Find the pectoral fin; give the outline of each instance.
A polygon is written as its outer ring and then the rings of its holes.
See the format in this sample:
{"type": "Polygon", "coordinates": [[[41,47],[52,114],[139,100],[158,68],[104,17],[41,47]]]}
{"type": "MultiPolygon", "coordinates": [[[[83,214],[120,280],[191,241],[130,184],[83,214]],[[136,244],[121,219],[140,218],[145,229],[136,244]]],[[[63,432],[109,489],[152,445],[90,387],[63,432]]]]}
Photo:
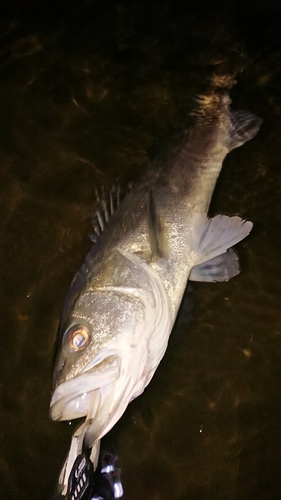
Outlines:
{"type": "Polygon", "coordinates": [[[169,253],[168,242],[166,237],[165,228],[163,225],[157,212],[154,196],[153,189],[150,189],[148,197],[148,211],[149,233],[150,245],[151,249],[151,253],[153,258],[160,258],[167,257],[168,253],[169,253]]]}
{"type": "MultiPolygon", "coordinates": [[[[192,245],[192,250],[191,254],[194,265],[194,267],[212,260],[221,255],[226,253],[228,249],[236,244],[247,236],[251,230],[253,225],[251,221],[246,221],[237,216],[231,217],[223,215],[218,215],[210,219],[207,218],[206,214],[199,214],[193,226],[192,245]]],[[[203,267],[201,267],[201,275],[203,272],[203,267]]],[[[230,260],[234,259],[234,257],[230,257],[230,260]]]]}
{"type": "Polygon", "coordinates": [[[230,249],[227,252],[203,263],[198,265],[193,268],[190,275],[189,280],[193,281],[208,282],[220,282],[227,281],[240,273],[238,258],[234,250],[230,249]]]}

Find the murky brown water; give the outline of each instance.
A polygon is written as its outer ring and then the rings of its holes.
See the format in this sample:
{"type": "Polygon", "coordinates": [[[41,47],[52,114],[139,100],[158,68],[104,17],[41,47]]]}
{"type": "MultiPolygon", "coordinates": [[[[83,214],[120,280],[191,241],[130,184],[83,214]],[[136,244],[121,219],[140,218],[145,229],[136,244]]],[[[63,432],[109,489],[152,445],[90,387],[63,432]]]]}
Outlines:
{"type": "Polygon", "coordinates": [[[50,499],[59,471],[68,448],[73,427],[50,421],[48,415],[56,334],[65,296],[71,280],[91,246],[87,235],[91,232],[89,215],[93,210],[95,188],[105,184],[126,183],[139,178],[149,158],[166,145],[192,107],[192,100],[214,71],[242,69],[232,93],[234,106],[251,111],[265,119],[261,131],[254,140],[230,154],[225,163],[212,203],[212,212],[241,215],[254,221],[254,231],[239,247],[242,273],[227,284],[193,284],[191,315],[189,302],[184,301],[167,353],[150,385],[142,396],[132,403],[122,418],[103,442],[116,446],[122,465],[125,500],[242,500],[281,499],[281,392],[280,226],[281,200],[281,69],[279,23],[281,8],[273,2],[237,2],[231,6],[218,2],[175,2],[95,2],[90,0],[74,3],[14,2],[2,18],[0,26],[0,104],[1,114],[0,137],[1,214],[0,221],[1,274],[0,471],[0,498],[7,500],[50,499]]]}

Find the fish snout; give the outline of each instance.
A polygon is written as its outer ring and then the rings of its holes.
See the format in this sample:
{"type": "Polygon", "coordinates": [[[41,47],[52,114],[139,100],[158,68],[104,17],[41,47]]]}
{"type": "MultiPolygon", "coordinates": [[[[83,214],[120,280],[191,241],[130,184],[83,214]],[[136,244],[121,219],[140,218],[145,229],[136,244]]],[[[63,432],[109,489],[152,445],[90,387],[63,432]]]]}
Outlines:
{"type": "Polygon", "coordinates": [[[66,359],[63,359],[62,361],[57,364],[54,370],[53,377],[53,388],[56,389],[61,382],[63,374],[63,371],[66,364],[66,359]]]}

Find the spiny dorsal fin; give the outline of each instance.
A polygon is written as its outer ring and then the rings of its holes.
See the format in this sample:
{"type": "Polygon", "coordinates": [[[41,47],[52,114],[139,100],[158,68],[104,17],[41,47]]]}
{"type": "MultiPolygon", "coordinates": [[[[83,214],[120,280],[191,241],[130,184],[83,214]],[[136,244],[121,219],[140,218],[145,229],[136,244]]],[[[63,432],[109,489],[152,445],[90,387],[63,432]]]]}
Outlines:
{"type": "Polygon", "coordinates": [[[124,194],[120,187],[121,186],[114,186],[110,189],[104,186],[100,190],[96,189],[95,191],[97,203],[97,208],[94,214],[93,218],[92,223],[94,230],[94,234],[89,237],[95,243],[97,242],[98,238],[104,230],[106,225],[115,211],[116,211],[120,204],[120,203],[124,196],[124,194]]]}

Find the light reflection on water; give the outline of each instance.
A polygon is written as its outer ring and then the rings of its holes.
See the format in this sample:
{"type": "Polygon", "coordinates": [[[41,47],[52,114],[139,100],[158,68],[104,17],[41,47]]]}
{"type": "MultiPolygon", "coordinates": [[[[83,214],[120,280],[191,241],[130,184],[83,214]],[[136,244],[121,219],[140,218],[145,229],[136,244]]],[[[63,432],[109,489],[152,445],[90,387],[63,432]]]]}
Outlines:
{"type": "Polygon", "coordinates": [[[87,234],[91,231],[88,215],[93,211],[95,187],[115,182],[124,183],[138,178],[150,157],[163,148],[181,125],[192,105],[193,98],[215,70],[244,68],[232,93],[235,106],[252,111],[265,119],[258,137],[228,156],[211,207],[212,213],[238,214],[255,222],[252,235],[239,245],[242,272],[235,280],[221,284],[192,284],[192,303],[184,302],[167,352],[152,382],[143,395],[133,403],[104,441],[115,445],[121,460],[126,500],[161,499],[228,500],[281,499],[280,378],[280,189],[280,63],[274,6],[255,5],[247,28],[242,4],[225,10],[217,1],[212,8],[202,3],[185,10],[179,1],[174,7],[163,1],[149,7],[136,2],[129,7],[120,2],[97,8],[92,1],[61,8],[59,14],[46,5],[40,15],[30,1],[29,10],[20,7],[17,14],[10,12],[2,23],[1,80],[1,255],[2,283],[0,411],[1,424],[0,497],[11,500],[50,497],[68,446],[73,427],[49,421],[48,414],[56,333],[65,296],[72,278],[90,247],[87,234]]]}

